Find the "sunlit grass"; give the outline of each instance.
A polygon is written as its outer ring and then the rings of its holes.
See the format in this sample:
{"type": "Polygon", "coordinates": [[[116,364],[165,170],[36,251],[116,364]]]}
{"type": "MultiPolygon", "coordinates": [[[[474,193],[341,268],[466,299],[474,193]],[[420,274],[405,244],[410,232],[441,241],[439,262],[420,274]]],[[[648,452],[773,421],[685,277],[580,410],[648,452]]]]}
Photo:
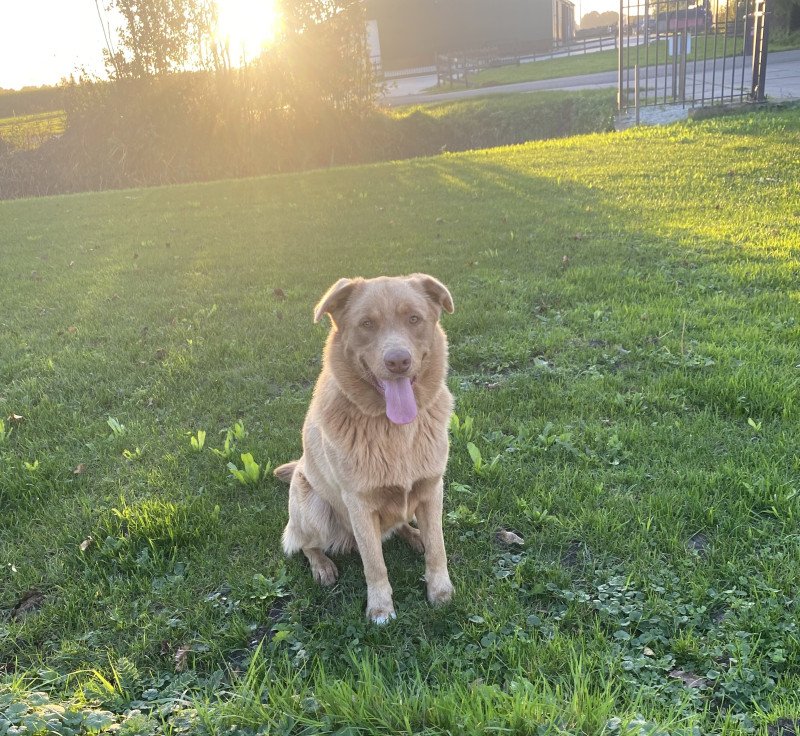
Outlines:
{"type": "Polygon", "coordinates": [[[163,730],[311,733],[599,733],[630,732],[761,734],[800,711],[796,541],[800,538],[798,386],[798,140],[800,113],[797,109],[362,167],[208,184],[0,203],[0,415],[5,421],[0,443],[0,711],[59,717],[41,698],[76,703],[85,732],[123,720],[129,733],[163,730]],[[294,458],[326,331],[311,322],[313,303],[339,276],[431,271],[451,287],[457,311],[446,319],[457,414],[446,486],[445,535],[457,595],[452,606],[433,610],[424,599],[423,562],[397,541],[385,546],[399,620],[384,628],[364,620],[364,581],[358,556],[339,557],[340,581],[331,591],[316,588],[302,559],[283,560],[280,546],[287,491],[269,476],[243,484],[227,468],[248,453],[262,468],[294,458]],[[495,540],[498,529],[513,530],[526,544],[506,548],[495,540]]]}
{"type": "Polygon", "coordinates": [[[66,115],[62,110],[28,115],[23,115],[0,119],[0,138],[14,148],[30,150],[37,148],[45,141],[63,132],[66,120],[66,115]]]}

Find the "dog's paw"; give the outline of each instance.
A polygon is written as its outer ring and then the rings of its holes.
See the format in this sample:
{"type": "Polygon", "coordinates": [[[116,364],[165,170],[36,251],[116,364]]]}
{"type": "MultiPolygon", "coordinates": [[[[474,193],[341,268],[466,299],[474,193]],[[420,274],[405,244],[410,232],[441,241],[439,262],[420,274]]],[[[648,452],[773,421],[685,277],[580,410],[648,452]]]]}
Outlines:
{"type": "Polygon", "coordinates": [[[312,563],[312,573],[315,581],[322,586],[327,587],[333,586],[338,577],[338,570],[334,562],[328,557],[323,555],[312,563]]]}
{"type": "Polygon", "coordinates": [[[434,605],[442,605],[448,603],[452,598],[454,592],[454,588],[447,574],[428,581],[427,592],[429,602],[434,605]]]}
{"type": "Polygon", "coordinates": [[[420,555],[424,554],[425,550],[420,531],[408,524],[405,524],[399,528],[398,533],[401,537],[412,550],[420,555]]]}
{"type": "Polygon", "coordinates": [[[374,623],[378,625],[385,625],[391,620],[396,619],[396,614],[392,607],[376,607],[368,609],[367,614],[368,618],[374,623]]]}

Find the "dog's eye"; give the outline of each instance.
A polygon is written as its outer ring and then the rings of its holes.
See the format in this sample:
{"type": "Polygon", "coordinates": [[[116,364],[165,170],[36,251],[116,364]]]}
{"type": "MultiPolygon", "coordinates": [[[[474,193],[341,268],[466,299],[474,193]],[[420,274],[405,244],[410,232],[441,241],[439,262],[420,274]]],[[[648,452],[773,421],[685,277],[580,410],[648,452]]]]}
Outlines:
{"type": "Polygon", "coordinates": [[[421,317],[417,315],[411,315],[409,318],[409,323],[413,324],[417,324],[421,321],[421,317]]]}
{"type": "Polygon", "coordinates": [[[367,329],[368,329],[372,328],[373,324],[372,320],[366,319],[361,322],[361,327],[367,329]]]}

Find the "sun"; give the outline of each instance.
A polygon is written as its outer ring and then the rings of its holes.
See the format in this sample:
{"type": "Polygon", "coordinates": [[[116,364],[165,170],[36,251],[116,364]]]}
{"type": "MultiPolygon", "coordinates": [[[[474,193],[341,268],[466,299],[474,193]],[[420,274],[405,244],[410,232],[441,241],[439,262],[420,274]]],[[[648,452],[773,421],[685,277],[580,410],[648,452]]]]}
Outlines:
{"type": "Polygon", "coordinates": [[[252,61],[276,40],[281,28],[281,17],[277,0],[216,0],[217,12],[217,40],[228,48],[231,60],[234,64],[252,61]]]}

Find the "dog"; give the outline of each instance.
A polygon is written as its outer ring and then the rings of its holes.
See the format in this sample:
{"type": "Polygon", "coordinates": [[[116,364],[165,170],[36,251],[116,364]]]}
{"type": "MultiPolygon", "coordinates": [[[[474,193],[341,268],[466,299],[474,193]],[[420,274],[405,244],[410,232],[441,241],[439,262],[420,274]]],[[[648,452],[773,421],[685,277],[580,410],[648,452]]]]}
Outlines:
{"type": "Polygon", "coordinates": [[[303,457],[274,469],[275,476],[289,483],[289,519],[282,537],[284,553],[291,555],[301,550],[309,561],[314,580],[324,586],[334,585],[339,572],[328,554],[359,550],[367,586],[366,616],[381,625],[396,617],[381,543],[395,532],[424,557],[428,601],[435,605],[449,602],[454,592],[448,570],[442,527],[443,479],[449,452],[448,427],[454,403],[445,381],[448,355],[447,338],[439,322],[442,310],[451,314],[454,309],[451,293],[440,281],[424,273],[398,277],[340,279],[324,295],[314,309],[315,324],[327,314],[332,324],[323,355],[323,362],[302,431],[303,457]]]}

